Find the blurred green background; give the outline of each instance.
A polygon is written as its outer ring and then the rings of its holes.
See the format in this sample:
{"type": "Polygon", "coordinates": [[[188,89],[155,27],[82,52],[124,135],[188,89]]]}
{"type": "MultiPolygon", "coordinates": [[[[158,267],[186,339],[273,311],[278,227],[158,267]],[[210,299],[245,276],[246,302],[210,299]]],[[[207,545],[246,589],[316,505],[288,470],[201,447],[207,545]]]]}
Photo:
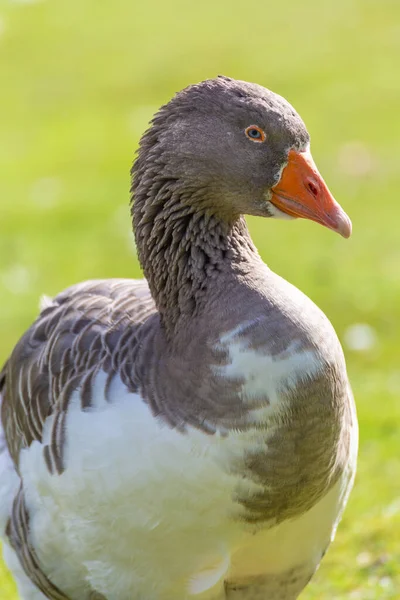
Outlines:
{"type": "MultiPolygon", "coordinates": [[[[335,542],[318,573],[301,598],[312,600],[327,598],[359,600],[400,598],[400,274],[399,195],[400,117],[400,2],[396,0],[287,0],[283,2],[223,0],[163,0],[142,2],[123,0],[0,0],[0,362],[5,359],[19,336],[35,317],[40,294],[54,294],[74,282],[95,277],[139,276],[128,212],[129,169],[139,138],[155,109],[183,86],[220,73],[260,83],[287,97],[302,115],[311,133],[314,158],[334,194],[353,220],[354,234],[348,242],[312,223],[250,220],[251,232],[265,260],[276,271],[305,291],[331,318],[344,345],[359,412],[361,435],[359,470],[356,485],[335,542]]],[[[17,599],[13,583],[0,562],[0,600],[17,599]]]]}

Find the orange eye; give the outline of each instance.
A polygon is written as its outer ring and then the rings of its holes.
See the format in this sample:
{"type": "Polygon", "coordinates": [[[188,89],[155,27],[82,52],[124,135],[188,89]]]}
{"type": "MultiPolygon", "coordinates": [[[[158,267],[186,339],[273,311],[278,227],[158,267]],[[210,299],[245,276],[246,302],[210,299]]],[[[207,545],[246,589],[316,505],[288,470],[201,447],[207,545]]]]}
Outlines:
{"type": "Polygon", "coordinates": [[[251,125],[246,128],[245,131],[246,136],[252,141],[259,143],[261,143],[265,141],[266,137],[266,135],[264,131],[259,127],[255,125],[251,125]]]}

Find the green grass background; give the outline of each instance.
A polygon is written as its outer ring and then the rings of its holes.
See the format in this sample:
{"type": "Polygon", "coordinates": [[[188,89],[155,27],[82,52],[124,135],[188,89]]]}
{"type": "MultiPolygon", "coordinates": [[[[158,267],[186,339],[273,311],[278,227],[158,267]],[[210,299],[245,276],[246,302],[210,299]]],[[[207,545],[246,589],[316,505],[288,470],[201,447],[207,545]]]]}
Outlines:
{"type": "MultiPolygon", "coordinates": [[[[302,595],[306,599],[394,599],[400,597],[400,325],[399,157],[400,153],[400,3],[396,0],[288,0],[281,2],[246,0],[184,0],[45,0],[41,2],[0,0],[0,361],[5,359],[19,336],[35,317],[40,294],[52,294],[79,280],[98,277],[139,276],[128,216],[129,169],[139,137],[155,109],[185,85],[220,73],[261,83],[287,97],[303,116],[310,130],[314,157],[329,186],[353,220],[354,234],[348,242],[312,223],[250,220],[251,232],[267,264],[311,296],[331,319],[343,341],[358,407],[361,430],[359,469],[356,485],[335,542],[313,582],[302,595]],[[346,342],[353,324],[367,325],[371,342],[361,351],[346,342]]],[[[0,600],[17,599],[14,585],[0,561],[0,600]]]]}

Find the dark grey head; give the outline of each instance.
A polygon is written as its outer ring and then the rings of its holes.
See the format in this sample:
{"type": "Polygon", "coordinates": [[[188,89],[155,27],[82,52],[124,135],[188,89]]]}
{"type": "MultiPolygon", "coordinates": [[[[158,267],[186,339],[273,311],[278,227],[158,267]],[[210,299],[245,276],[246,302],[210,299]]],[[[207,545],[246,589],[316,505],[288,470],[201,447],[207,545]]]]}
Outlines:
{"type": "Polygon", "coordinates": [[[170,192],[179,188],[180,197],[194,210],[204,210],[226,221],[232,221],[241,214],[281,217],[301,217],[315,220],[347,236],[350,232],[348,219],[335,202],[317,170],[309,152],[309,135],[303,121],[291,105],[282,97],[259,85],[220,76],[188,87],[179,93],[155,115],[150,129],[142,137],[138,158],[134,166],[133,192],[140,205],[145,198],[147,203],[162,189],[163,198],[166,185],[170,192]]]}
{"type": "Polygon", "coordinates": [[[225,213],[267,215],[266,193],[279,181],[282,170],[287,162],[289,150],[304,151],[309,143],[309,136],[302,120],[293,108],[285,99],[261,86],[220,76],[188,87],[180,92],[166,105],[162,107],[154,118],[152,129],[142,138],[141,155],[153,150],[165,176],[183,180],[188,188],[205,191],[201,201],[209,204],[209,208],[225,213]]]}

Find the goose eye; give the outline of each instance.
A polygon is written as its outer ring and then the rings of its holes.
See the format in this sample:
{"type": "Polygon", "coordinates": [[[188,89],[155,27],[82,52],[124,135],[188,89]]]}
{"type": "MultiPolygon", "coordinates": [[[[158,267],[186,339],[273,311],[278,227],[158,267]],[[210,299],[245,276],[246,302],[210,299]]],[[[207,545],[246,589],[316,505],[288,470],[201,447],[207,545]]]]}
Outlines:
{"type": "Polygon", "coordinates": [[[245,129],[245,133],[248,138],[252,141],[260,143],[264,142],[266,138],[266,134],[265,133],[260,127],[253,125],[251,125],[245,129]]]}

